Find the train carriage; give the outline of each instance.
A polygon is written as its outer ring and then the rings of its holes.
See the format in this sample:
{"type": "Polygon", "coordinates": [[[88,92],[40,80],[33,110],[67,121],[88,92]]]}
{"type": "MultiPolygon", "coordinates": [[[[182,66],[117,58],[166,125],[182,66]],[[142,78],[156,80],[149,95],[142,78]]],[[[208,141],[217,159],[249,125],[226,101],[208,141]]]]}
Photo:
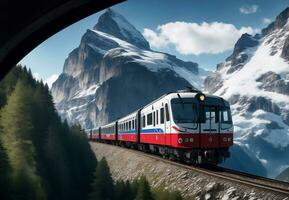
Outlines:
{"type": "Polygon", "coordinates": [[[137,112],[134,112],[118,120],[118,133],[117,131],[118,137],[118,141],[131,142],[138,142],[137,128],[136,124],[137,112]]]}
{"type": "Polygon", "coordinates": [[[102,140],[106,140],[115,141],[117,138],[117,122],[113,122],[106,125],[102,126],[101,125],[100,132],[100,139],[102,140]]]}

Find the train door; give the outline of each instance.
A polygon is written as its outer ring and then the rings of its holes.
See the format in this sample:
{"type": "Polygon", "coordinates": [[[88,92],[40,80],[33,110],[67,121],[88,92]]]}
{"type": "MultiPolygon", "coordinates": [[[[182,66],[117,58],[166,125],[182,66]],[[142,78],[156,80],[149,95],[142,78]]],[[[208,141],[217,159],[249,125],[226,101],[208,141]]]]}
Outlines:
{"type": "Polygon", "coordinates": [[[135,123],[137,138],[137,142],[140,142],[140,138],[141,124],[141,109],[137,111],[135,123]]]}
{"type": "Polygon", "coordinates": [[[200,141],[201,148],[213,148],[218,146],[219,142],[219,119],[218,110],[216,107],[212,106],[203,106],[201,107],[203,115],[202,119],[203,118],[200,129],[201,137],[201,143],[200,141]]]}
{"type": "Polygon", "coordinates": [[[165,103],[164,110],[165,117],[164,118],[165,124],[164,122],[165,128],[165,144],[167,145],[171,145],[171,126],[170,115],[168,103],[165,103]]]}
{"type": "Polygon", "coordinates": [[[115,136],[115,140],[118,141],[118,122],[115,122],[115,128],[114,132],[115,136]]]}
{"type": "Polygon", "coordinates": [[[165,117],[165,109],[163,103],[161,107],[161,109],[160,107],[158,114],[159,112],[159,125],[160,131],[159,129],[160,133],[161,131],[160,136],[163,137],[164,143],[165,146],[167,144],[166,139],[167,139],[166,132],[165,117]]]}

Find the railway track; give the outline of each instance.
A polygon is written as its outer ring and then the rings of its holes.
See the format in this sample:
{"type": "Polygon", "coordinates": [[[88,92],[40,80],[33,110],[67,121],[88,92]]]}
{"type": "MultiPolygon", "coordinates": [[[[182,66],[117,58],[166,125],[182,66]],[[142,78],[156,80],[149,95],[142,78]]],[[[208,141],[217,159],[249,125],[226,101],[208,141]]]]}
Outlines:
{"type": "MultiPolygon", "coordinates": [[[[140,155],[154,159],[160,161],[173,165],[189,170],[190,170],[210,176],[237,183],[242,184],[249,187],[253,187],[259,189],[272,192],[277,194],[282,194],[282,196],[288,197],[288,198],[284,198],[289,200],[289,187],[289,183],[284,182],[275,180],[246,173],[216,166],[193,166],[186,164],[166,159],[154,154],[146,153],[133,149],[126,148],[126,150],[133,152],[140,155]]],[[[123,149],[123,147],[115,146],[115,147],[123,149]]],[[[107,144],[101,143],[105,145],[111,145],[107,144]]]]}

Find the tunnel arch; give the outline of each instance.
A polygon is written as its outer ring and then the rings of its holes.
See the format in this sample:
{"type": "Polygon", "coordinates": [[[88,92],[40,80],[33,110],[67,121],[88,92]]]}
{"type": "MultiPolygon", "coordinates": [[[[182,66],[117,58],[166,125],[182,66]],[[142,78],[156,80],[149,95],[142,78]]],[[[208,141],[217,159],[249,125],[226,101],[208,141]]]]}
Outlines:
{"type": "Polygon", "coordinates": [[[1,32],[0,43],[0,80],[4,77],[10,69],[14,67],[21,59],[38,45],[59,31],[79,20],[101,10],[121,2],[125,0],[44,0],[40,1],[36,0],[19,1],[15,0],[2,0],[0,3],[0,23],[5,30],[1,32]]]}

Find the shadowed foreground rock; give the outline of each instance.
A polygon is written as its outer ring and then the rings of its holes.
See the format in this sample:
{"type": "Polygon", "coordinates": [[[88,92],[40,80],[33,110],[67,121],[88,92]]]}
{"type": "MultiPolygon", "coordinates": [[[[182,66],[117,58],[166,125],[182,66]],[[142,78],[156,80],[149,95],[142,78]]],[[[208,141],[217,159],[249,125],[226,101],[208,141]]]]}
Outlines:
{"type": "Polygon", "coordinates": [[[195,172],[190,170],[181,168],[168,163],[165,163],[156,159],[147,157],[127,149],[115,146],[98,143],[91,143],[91,147],[95,153],[98,160],[105,156],[109,165],[114,180],[122,179],[131,181],[143,175],[146,176],[153,188],[164,188],[170,190],[179,190],[185,197],[196,197],[196,199],[242,199],[286,199],[285,195],[275,194],[232,182],[231,182],[195,172]]]}

